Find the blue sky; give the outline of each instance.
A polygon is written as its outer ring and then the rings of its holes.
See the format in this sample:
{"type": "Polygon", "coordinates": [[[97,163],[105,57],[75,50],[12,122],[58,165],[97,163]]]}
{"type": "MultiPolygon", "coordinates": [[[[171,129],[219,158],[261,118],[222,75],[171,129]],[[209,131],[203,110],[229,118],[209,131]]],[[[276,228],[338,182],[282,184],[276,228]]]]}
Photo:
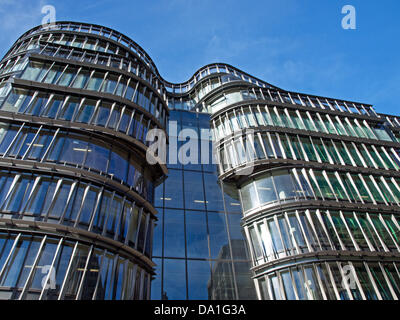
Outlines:
{"type": "Polygon", "coordinates": [[[80,0],[59,1],[31,0],[0,0],[0,55],[3,56],[13,42],[26,30],[41,23],[43,16],[41,9],[43,5],[50,4],[56,8],[56,19],[79,21],[100,24],[113,28],[127,35],[143,47],[155,62],[162,76],[173,83],[187,80],[200,67],[211,62],[225,62],[284,89],[374,104],[378,112],[400,115],[398,104],[400,93],[400,68],[399,53],[400,23],[398,16],[400,9],[400,0],[375,1],[359,0],[330,0],[274,0],[245,1],[225,0],[150,0],[146,1],[124,0],[100,0],[96,1],[80,0]],[[341,26],[342,15],[341,10],[347,3],[356,8],[357,30],[344,30],[341,26]]]}

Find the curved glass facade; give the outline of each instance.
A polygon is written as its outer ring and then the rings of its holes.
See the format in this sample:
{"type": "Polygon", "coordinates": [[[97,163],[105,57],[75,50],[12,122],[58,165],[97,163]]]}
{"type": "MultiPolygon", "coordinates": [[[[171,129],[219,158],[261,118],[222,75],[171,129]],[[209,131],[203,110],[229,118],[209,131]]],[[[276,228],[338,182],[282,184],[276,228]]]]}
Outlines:
{"type": "Polygon", "coordinates": [[[140,111],[128,106],[116,103],[109,99],[100,99],[94,95],[93,97],[75,94],[65,95],[67,94],[55,93],[51,94],[45,91],[37,89],[12,88],[9,86],[3,89],[3,93],[0,99],[2,103],[0,109],[3,111],[35,116],[69,122],[71,124],[78,123],[96,126],[99,131],[106,129],[107,130],[119,132],[139,141],[147,146],[146,137],[148,130],[159,128],[155,123],[151,121],[151,117],[145,115],[140,111]]]}
{"type": "Polygon", "coordinates": [[[399,250],[400,162],[399,117],[377,114],[371,105],[286,91],[273,87],[264,86],[239,78],[223,83],[220,77],[214,76],[204,81],[205,85],[201,97],[193,108],[200,111],[212,113],[211,122],[219,170],[219,179],[237,190],[242,209],[242,224],[251,256],[253,277],[258,298],[277,300],[371,300],[399,300],[399,250]]]}
{"type": "Polygon", "coordinates": [[[138,51],[119,43],[122,39],[104,38],[106,33],[86,35],[85,29],[54,30],[39,27],[23,35],[13,46],[0,63],[0,220],[0,299],[72,300],[116,300],[149,299],[151,281],[155,274],[152,258],[153,231],[157,220],[157,212],[154,206],[154,188],[165,177],[166,167],[158,160],[151,166],[146,159],[146,152],[149,146],[146,136],[149,130],[160,129],[165,131],[169,112],[164,97],[165,89],[145,55],[138,56],[138,51]]]}
{"type": "Polygon", "coordinates": [[[301,264],[293,267],[289,267],[263,275],[258,281],[261,289],[260,294],[262,299],[281,300],[392,300],[396,299],[400,293],[399,288],[399,263],[374,261],[368,262],[350,260],[338,262],[323,261],[301,264]],[[352,270],[355,280],[355,285],[351,287],[342,284],[341,280],[347,267],[351,267],[347,270],[352,270]]]}
{"type": "Polygon", "coordinates": [[[0,62],[0,299],[193,299],[380,300],[399,299],[400,225],[400,117],[376,113],[371,105],[283,90],[227,64],[217,63],[204,66],[184,83],[171,83],[161,77],[154,62],[138,44],[119,32],[99,25],[71,22],[57,22],[53,28],[35,27],[21,36],[0,62]],[[214,149],[217,163],[202,148],[195,163],[163,163],[158,157],[152,166],[146,161],[146,153],[151,146],[146,137],[151,129],[162,129],[178,149],[187,143],[180,135],[180,129],[191,129],[198,135],[194,144],[214,149]],[[174,121],[178,132],[171,131],[169,120],[174,121]],[[201,136],[202,130],[212,130],[211,136],[201,136]]]}
{"type": "Polygon", "coordinates": [[[251,250],[255,265],[262,265],[267,262],[271,262],[286,257],[322,251],[334,250],[339,251],[358,251],[366,253],[391,252],[398,253],[400,249],[399,226],[400,220],[396,215],[385,213],[374,213],[338,210],[323,210],[303,210],[287,211],[283,213],[266,216],[261,220],[253,222],[245,229],[251,240],[251,250]]]}
{"type": "Polygon", "coordinates": [[[92,244],[65,238],[60,238],[50,235],[43,236],[12,232],[0,232],[0,251],[2,255],[0,262],[0,299],[57,300],[74,300],[78,299],[89,300],[130,300],[147,298],[149,293],[150,274],[125,256],[116,254],[111,250],[92,244]],[[47,273],[42,270],[51,271],[47,273]]]}
{"type": "Polygon", "coordinates": [[[40,221],[79,228],[117,240],[139,250],[149,257],[151,253],[150,242],[146,242],[146,239],[151,239],[152,226],[153,222],[149,210],[135,203],[135,200],[121,193],[105,188],[100,184],[85,180],[42,173],[31,173],[1,170],[0,175],[0,208],[1,212],[0,217],[33,221],[40,221]]]}
{"type": "Polygon", "coordinates": [[[400,165],[398,131],[398,118],[376,114],[371,106],[332,99],[281,91],[275,88],[262,88],[249,85],[231,83],[209,93],[202,100],[202,109],[213,113],[211,123],[219,166],[220,179],[235,186],[239,192],[243,215],[242,223],[250,251],[253,273],[258,299],[289,300],[397,300],[399,296],[399,232],[400,181],[399,173],[400,165]],[[241,173],[250,167],[252,171],[248,174],[241,173]]]}
{"type": "Polygon", "coordinates": [[[91,171],[103,176],[108,177],[130,187],[143,197],[152,202],[153,192],[153,186],[148,172],[137,163],[136,154],[134,150],[130,152],[123,148],[123,145],[117,144],[111,140],[107,142],[104,138],[102,140],[99,135],[90,137],[90,135],[70,130],[38,127],[25,122],[21,124],[0,123],[0,155],[5,159],[20,159],[26,161],[37,161],[43,163],[53,163],[91,171]]]}
{"type": "Polygon", "coordinates": [[[249,141],[252,153],[252,160],[271,160],[280,159],[297,160],[292,163],[313,162],[324,163],[334,165],[376,169],[394,170],[399,171],[400,165],[400,150],[394,145],[382,146],[362,141],[357,141],[333,139],[307,136],[280,132],[270,132],[257,132],[251,136],[244,134],[241,136],[237,135],[233,138],[224,139],[223,143],[217,146],[220,162],[222,172],[226,172],[242,165],[249,161],[241,155],[246,153],[245,146],[249,141]]]}
{"type": "Polygon", "coordinates": [[[309,199],[324,200],[343,201],[353,203],[367,203],[391,205],[400,205],[400,178],[389,178],[381,176],[366,176],[359,174],[334,171],[322,171],[314,169],[277,169],[250,180],[240,187],[240,192],[243,209],[245,215],[254,208],[259,208],[260,206],[281,204],[290,201],[296,201],[309,199]]]}
{"type": "MultiPolygon", "coordinates": [[[[78,67],[74,65],[62,65],[58,63],[30,62],[20,77],[21,79],[43,83],[65,86],[72,88],[98,92],[120,97],[139,106],[139,110],[144,109],[153,116],[165,126],[165,111],[159,96],[157,91],[135,79],[127,76],[124,76],[116,72],[112,73],[107,70],[92,70],[88,67],[78,67]]],[[[20,110],[21,113],[26,110],[20,110]]]]}

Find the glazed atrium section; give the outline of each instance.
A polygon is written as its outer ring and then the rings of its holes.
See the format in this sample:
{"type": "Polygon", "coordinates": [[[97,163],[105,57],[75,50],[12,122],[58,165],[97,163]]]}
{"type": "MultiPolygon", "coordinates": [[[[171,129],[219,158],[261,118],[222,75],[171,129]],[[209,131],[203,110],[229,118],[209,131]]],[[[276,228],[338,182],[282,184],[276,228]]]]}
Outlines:
{"type": "Polygon", "coordinates": [[[372,105],[286,91],[226,64],[210,64],[200,69],[187,82],[176,84],[163,80],[152,60],[138,44],[115,30],[85,23],[57,22],[53,27],[38,26],[23,34],[0,62],[0,299],[230,299],[313,300],[398,300],[400,294],[400,117],[376,113],[372,105]],[[179,134],[186,129],[194,131],[200,152],[196,161],[185,164],[169,163],[153,154],[152,165],[147,160],[151,144],[146,137],[153,128],[163,131],[168,142],[177,141],[178,151],[191,137],[179,134]],[[203,144],[215,153],[204,155],[203,144]],[[212,133],[204,138],[201,130],[208,130],[212,133]],[[173,122],[178,131],[170,130],[173,122]]]}

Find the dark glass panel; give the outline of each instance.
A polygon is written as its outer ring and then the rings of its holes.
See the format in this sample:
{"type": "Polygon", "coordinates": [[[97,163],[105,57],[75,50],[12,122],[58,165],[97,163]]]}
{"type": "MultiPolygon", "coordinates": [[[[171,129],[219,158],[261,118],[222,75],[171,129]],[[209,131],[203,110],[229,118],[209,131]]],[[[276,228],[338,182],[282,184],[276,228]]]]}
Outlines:
{"type": "Polygon", "coordinates": [[[68,180],[63,180],[63,181],[56,194],[52,205],[49,210],[49,217],[54,218],[60,218],[64,211],[66,207],[72,184],[72,182],[68,180]]]}
{"type": "MultiPolygon", "coordinates": [[[[92,300],[95,292],[96,287],[102,260],[103,250],[95,249],[92,254],[88,261],[88,265],[85,276],[82,286],[82,290],[80,299],[85,300],[92,300]]],[[[104,290],[99,286],[98,291],[104,290]]]]}
{"type": "Polygon", "coordinates": [[[164,256],[169,257],[185,257],[185,235],[184,216],[184,212],[181,210],[164,209],[164,256]]]}
{"type": "Polygon", "coordinates": [[[356,273],[365,295],[366,295],[367,300],[378,300],[378,298],[376,294],[368,274],[366,269],[364,265],[360,263],[354,263],[354,265],[356,273]]]}
{"type": "Polygon", "coordinates": [[[108,174],[112,175],[114,177],[123,181],[127,181],[128,159],[128,152],[125,151],[117,147],[113,147],[110,158],[110,163],[108,169],[108,174]]]}
{"type": "Polygon", "coordinates": [[[40,254],[39,260],[33,273],[32,278],[30,285],[28,285],[27,289],[33,289],[42,290],[44,286],[56,286],[52,283],[55,279],[54,269],[51,269],[51,265],[53,261],[56,251],[58,243],[58,240],[49,238],[46,242],[40,254]],[[46,283],[45,281],[47,276],[49,276],[49,281],[46,283]]]}
{"type": "Polygon", "coordinates": [[[164,203],[166,207],[175,208],[183,208],[183,188],[178,188],[175,186],[182,186],[183,182],[182,171],[180,170],[174,170],[170,169],[167,179],[165,180],[165,184],[164,203]]]}
{"type": "Polygon", "coordinates": [[[94,100],[89,100],[87,98],[81,106],[75,118],[75,121],[79,122],[88,123],[92,116],[94,112],[96,104],[96,101],[94,100]]]}
{"type": "Polygon", "coordinates": [[[207,237],[208,239],[207,230],[206,213],[201,211],[190,211],[186,210],[186,232],[187,250],[187,254],[188,258],[208,258],[209,254],[208,249],[208,244],[207,237]]]}
{"type": "Polygon", "coordinates": [[[211,279],[210,264],[208,261],[204,261],[188,260],[188,292],[189,296],[188,299],[195,300],[206,300],[210,298],[210,291],[217,290],[217,288],[214,288],[211,284],[211,279]]]}
{"type": "Polygon", "coordinates": [[[162,299],[173,300],[181,300],[186,299],[186,292],[187,288],[186,281],[186,269],[184,260],[172,259],[164,259],[164,267],[163,288],[163,295],[162,299]]]}
{"type": "Polygon", "coordinates": [[[88,247],[79,243],[77,249],[72,259],[73,259],[66,279],[64,290],[64,295],[63,299],[68,300],[74,300],[78,291],[79,286],[84,272],[89,252],[89,247],[88,247]]]}
{"type": "Polygon", "coordinates": [[[75,111],[78,107],[80,103],[80,100],[77,98],[72,98],[70,97],[66,103],[64,105],[61,111],[58,116],[59,119],[70,121],[72,118],[75,111]]]}
{"type": "Polygon", "coordinates": [[[87,152],[89,152],[88,139],[78,134],[70,133],[65,141],[59,160],[59,162],[64,163],[76,165],[83,165],[84,160],[87,152]]]}

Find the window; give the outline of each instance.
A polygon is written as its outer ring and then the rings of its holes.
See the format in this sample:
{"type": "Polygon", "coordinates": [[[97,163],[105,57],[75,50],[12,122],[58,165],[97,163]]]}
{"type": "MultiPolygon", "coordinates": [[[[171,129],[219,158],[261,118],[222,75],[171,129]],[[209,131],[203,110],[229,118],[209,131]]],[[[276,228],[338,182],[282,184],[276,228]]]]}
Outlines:
{"type": "Polygon", "coordinates": [[[226,221],[226,217],[225,213],[219,213],[210,211],[208,214],[208,226],[210,242],[210,249],[211,259],[223,258],[224,259],[230,259],[231,255],[229,250],[227,250],[228,238],[226,221]],[[220,255],[223,254],[223,256],[220,255]]]}
{"type": "MultiPolygon", "coordinates": [[[[206,196],[207,204],[206,202],[207,210],[220,211],[224,211],[223,201],[221,189],[217,177],[214,173],[208,173],[204,172],[203,174],[204,178],[204,182],[205,186],[204,187],[206,196]]],[[[186,182],[186,174],[185,172],[185,184],[186,182]]],[[[202,190],[198,191],[202,193],[202,190]]]]}
{"type": "Polygon", "coordinates": [[[19,129],[19,126],[7,124],[5,123],[0,123],[0,154],[4,154],[7,150],[15,137],[19,129]]]}
{"type": "Polygon", "coordinates": [[[33,180],[28,176],[21,176],[20,178],[16,177],[17,180],[11,192],[2,208],[5,212],[18,212],[25,207],[27,200],[29,194],[32,188],[33,184],[33,180]]]}
{"type": "Polygon", "coordinates": [[[121,112],[121,107],[118,105],[114,104],[114,105],[111,111],[111,115],[108,121],[107,127],[110,128],[115,129],[117,126],[120,118],[121,112]]]}
{"type": "Polygon", "coordinates": [[[110,74],[109,74],[103,84],[100,91],[103,92],[111,94],[113,94],[117,85],[118,81],[118,76],[110,74]]]}
{"type": "Polygon", "coordinates": [[[277,200],[277,198],[273,184],[271,174],[270,174],[263,176],[256,180],[256,185],[260,200],[261,205],[263,203],[272,202],[277,200]]]}
{"type": "Polygon", "coordinates": [[[85,167],[92,169],[97,170],[104,173],[106,172],[110,153],[110,146],[103,142],[99,141],[94,142],[94,141],[89,143],[88,151],[87,154],[85,162],[85,167]]]}
{"type": "Polygon", "coordinates": [[[24,112],[30,102],[33,95],[33,91],[24,90],[26,89],[13,88],[10,94],[4,103],[1,109],[5,111],[16,112],[24,112]]]}
{"type": "Polygon", "coordinates": [[[186,299],[186,269],[184,260],[170,259],[164,259],[164,274],[168,274],[168,277],[164,277],[163,282],[163,289],[165,294],[167,294],[168,299],[176,300],[182,299],[186,299]]]}
{"type": "MultiPolygon", "coordinates": [[[[289,111],[289,114],[296,129],[302,129],[304,130],[305,128],[303,123],[297,112],[293,111],[289,111]]],[[[299,102],[298,104],[300,104],[299,102]]]]}
{"type": "Polygon", "coordinates": [[[335,144],[343,160],[346,165],[352,165],[352,163],[349,155],[345,147],[343,142],[336,142],[335,144]]]}
{"type": "Polygon", "coordinates": [[[366,202],[372,202],[372,200],[364,184],[361,179],[358,175],[351,175],[351,177],[352,177],[356,187],[361,196],[362,199],[366,202]]]}
{"type": "Polygon", "coordinates": [[[70,200],[67,210],[66,210],[64,219],[63,223],[69,225],[74,225],[82,203],[85,191],[87,184],[85,183],[79,183],[79,184],[76,188],[74,193],[70,200]]]}
{"type": "Polygon", "coordinates": [[[64,105],[58,117],[60,119],[64,120],[71,121],[72,118],[76,109],[77,109],[80,103],[80,101],[78,98],[70,97],[69,98],[65,104],[64,105]]]}
{"type": "Polygon", "coordinates": [[[309,137],[300,137],[300,140],[304,149],[305,153],[306,153],[309,160],[312,161],[317,161],[317,158],[315,153],[314,148],[311,142],[309,137]]]}
{"type": "Polygon", "coordinates": [[[29,236],[23,236],[18,242],[16,246],[13,251],[12,256],[5,267],[4,271],[0,280],[0,285],[7,287],[23,287],[31,269],[34,261],[36,257],[40,244],[40,238],[33,238],[29,236]]]}
{"type": "Polygon", "coordinates": [[[118,130],[125,133],[127,130],[131,120],[132,114],[132,112],[125,107],[123,111],[121,119],[119,125],[118,130]]]}
{"type": "Polygon", "coordinates": [[[127,79],[122,77],[121,77],[116,90],[115,93],[116,95],[124,97],[123,96],[125,92],[125,89],[127,85],[127,79]]]}
{"type": "Polygon", "coordinates": [[[296,295],[295,295],[291,277],[289,272],[282,272],[281,275],[285,292],[286,298],[288,300],[296,300],[296,295]]]}
{"type": "Polygon", "coordinates": [[[345,192],[335,174],[330,172],[328,172],[327,175],[329,181],[333,189],[334,193],[335,196],[340,200],[346,200],[348,199],[345,192]]]}
{"type": "Polygon", "coordinates": [[[274,219],[269,219],[267,222],[268,229],[271,236],[272,243],[273,247],[273,249],[276,255],[281,258],[281,257],[285,256],[283,244],[276,224],[274,219]]]}
{"type": "Polygon", "coordinates": [[[79,109],[79,110],[76,116],[75,121],[79,122],[88,123],[92,116],[94,112],[96,104],[96,102],[97,101],[93,100],[86,99],[79,109]]]}
{"type": "Polygon", "coordinates": [[[301,148],[299,143],[298,138],[297,136],[289,136],[289,141],[290,139],[291,145],[292,147],[297,160],[303,160],[305,159],[301,148]]]}
{"type": "Polygon", "coordinates": [[[111,104],[106,102],[101,101],[96,110],[96,114],[95,114],[93,122],[95,125],[102,126],[104,127],[106,124],[109,117],[111,108],[111,104]]]}
{"type": "Polygon", "coordinates": [[[204,210],[206,205],[211,202],[206,200],[204,197],[203,180],[202,173],[200,172],[184,171],[184,180],[185,202],[185,208],[190,209],[195,209],[204,210]]]}
{"type": "Polygon", "coordinates": [[[61,217],[65,209],[71,189],[72,185],[71,181],[67,179],[64,179],[58,189],[56,194],[54,196],[54,200],[49,210],[49,217],[53,219],[57,219],[61,217]]]}
{"type": "Polygon", "coordinates": [[[41,159],[46,151],[53,137],[54,133],[54,131],[45,129],[41,129],[40,133],[39,133],[34,141],[29,144],[29,149],[26,156],[27,159],[41,159]]]}
{"type": "Polygon", "coordinates": [[[26,114],[30,114],[35,116],[39,116],[44,108],[48,100],[48,94],[42,93],[38,93],[30,104],[28,109],[22,110],[22,109],[19,111],[26,113],[26,114]]]}
{"type": "Polygon", "coordinates": [[[186,225],[187,247],[187,256],[190,258],[203,258],[209,256],[208,247],[208,236],[207,232],[206,215],[205,211],[194,211],[186,210],[186,225]]]}
{"type": "Polygon", "coordinates": [[[74,67],[69,66],[69,67],[66,68],[57,84],[61,86],[69,86],[71,82],[76,75],[77,73],[77,69],[74,67]]]}
{"type": "Polygon", "coordinates": [[[323,197],[326,199],[336,199],[334,194],[328,184],[324,176],[321,172],[315,171],[314,170],[314,175],[322,193],[323,197]]]}
{"type": "Polygon", "coordinates": [[[72,262],[69,271],[69,273],[66,278],[67,279],[64,290],[64,295],[63,299],[68,300],[74,300],[78,291],[78,287],[81,281],[84,272],[89,251],[89,247],[79,244],[75,253],[72,258],[72,262]]]}
{"type": "Polygon", "coordinates": [[[240,188],[241,199],[243,206],[243,210],[246,211],[258,206],[259,205],[256,193],[254,182],[253,183],[252,181],[247,183],[240,188]]]}
{"type": "Polygon", "coordinates": [[[88,146],[88,142],[86,138],[77,134],[70,133],[65,141],[62,151],[60,155],[59,162],[63,162],[71,164],[75,164],[82,165],[84,160],[87,152],[93,152],[88,146]]]}
{"type": "Polygon", "coordinates": [[[92,90],[97,91],[100,89],[100,85],[102,84],[104,76],[104,74],[96,71],[96,72],[93,73],[89,81],[86,89],[88,90],[92,90]]]}
{"type": "Polygon", "coordinates": [[[121,181],[126,181],[127,177],[128,163],[128,153],[117,147],[113,147],[110,158],[110,164],[108,170],[108,174],[112,175],[118,179],[123,180],[121,181]]]}
{"type": "Polygon", "coordinates": [[[164,257],[185,257],[185,240],[184,219],[184,215],[183,210],[179,210],[165,209],[164,212],[164,257]]]}
{"type": "Polygon", "coordinates": [[[272,173],[274,182],[277,192],[278,198],[281,200],[286,200],[291,198],[295,198],[297,195],[297,191],[301,189],[300,188],[295,182],[295,186],[293,180],[290,174],[287,170],[279,170],[272,173]]]}
{"type": "Polygon", "coordinates": [[[280,149],[280,144],[276,134],[272,133],[271,132],[270,136],[274,150],[275,150],[276,156],[277,158],[281,158],[283,157],[281,147],[280,149]]]}
{"type": "Polygon", "coordinates": [[[49,67],[50,66],[39,62],[30,61],[28,66],[24,73],[22,74],[21,78],[26,80],[35,81],[41,81],[43,76],[47,71],[49,67]]]}
{"type": "Polygon", "coordinates": [[[89,78],[89,71],[85,69],[81,69],[77,76],[76,77],[72,85],[73,88],[77,88],[84,89],[87,82],[89,78]]]}
{"type": "Polygon", "coordinates": [[[376,202],[380,203],[384,203],[384,200],[381,194],[377,188],[374,183],[375,179],[371,176],[365,176],[364,179],[368,187],[368,188],[376,202]]]}
{"type": "Polygon", "coordinates": [[[375,292],[374,288],[372,284],[369,276],[365,268],[362,264],[358,263],[354,263],[355,270],[358,278],[360,282],[362,288],[365,295],[368,300],[378,300],[378,298],[375,292]]]}
{"type": "Polygon", "coordinates": [[[345,247],[349,250],[355,250],[355,248],[350,236],[344,223],[344,222],[341,217],[339,212],[333,211],[331,211],[330,214],[334,225],[341,240],[345,247]]]}
{"type": "MultiPolygon", "coordinates": [[[[122,197],[118,195],[114,195],[113,199],[109,208],[107,217],[106,230],[108,236],[112,238],[115,236],[117,232],[120,232],[119,228],[120,218],[122,213],[123,205],[123,199],[122,197]]],[[[144,215],[141,216],[144,217],[144,215]]]]}
{"type": "Polygon", "coordinates": [[[46,242],[40,253],[40,256],[35,269],[33,271],[31,283],[28,285],[27,290],[31,289],[42,290],[43,286],[42,285],[43,277],[46,275],[40,271],[42,271],[47,269],[52,263],[57,248],[58,240],[50,238],[46,240],[46,242]]]}
{"type": "Polygon", "coordinates": [[[322,142],[321,139],[312,139],[312,141],[319,156],[322,162],[329,163],[329,160],[328,155],[322,142]]]}
{"type": "Polygon", "coordinates": [[[38,215],[42,213],[46,213],[51,203],[52,198],[56,187],[56,183],[47,177],[41,177],[40,181],[36,186],[31,196],[28,204],[26,207],[25,212],[35,215],[38,215]]]}
{"type": "Polygon", "coordinates": [[[166,207],[173,208],[183,208],[183,192],[182,188],[176,188],[175,186],[179,185],[183,185],[183,179],[181,170],[177,170],[169,169],[169,174],[166,181],[165,185],[164,204],[166,207]]]}
{"type": "Polygon", "coordinates": [[[322,300],[323,298],[319,285],[319,284],[312,266],[305,266],[304,269],[304,273],[307,279],[304,283],[305,289],[309,300],[322,300]]]}
{"type": "Polygon", "coordinates": [[[80,224],[82,224],[87,227],[88,227],[92,213],[96,205],[97,197],[97,196],[99,192],[99,188],[92,186],[91,185],[87,191],[86,196],[82,204],[79,220],[80,224]]]}
{"type": "Polygon", "coordinates": [[[60,95],[55,95],[50,101],[47,106],[46,110],[43,112],[42,116],[46,116],[50,118],[55,118],[56,115],[61,108],[64,100],[64,97],[60,95]]]}
{"type": "Polygon", "coordinates": [[[378,125],[377,125],[372,128],[374,132],[380,141],[381,140],[388,141],[392,141],[392,139],[389,135],[384,125],[380,124],[378,125]]]}

